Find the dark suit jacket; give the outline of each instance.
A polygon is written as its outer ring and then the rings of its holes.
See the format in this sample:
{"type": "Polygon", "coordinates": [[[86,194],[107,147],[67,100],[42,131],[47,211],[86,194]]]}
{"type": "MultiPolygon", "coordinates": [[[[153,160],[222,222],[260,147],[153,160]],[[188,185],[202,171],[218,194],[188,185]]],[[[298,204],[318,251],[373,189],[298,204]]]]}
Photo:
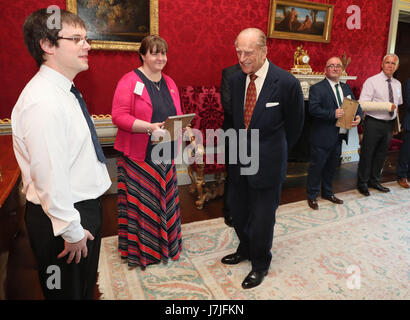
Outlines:
{"type": "MultiPolygon", "coordinates": [[[[297,141],[303,128],[304,116],[304,100],[303,95],[299,81],[288,72],[276,66],[269,61],[269,68],[262,88],[257,100],[250,124],[248,129],[259,129],[259,171],[254,175],[247,175],[249,185],[254,188],[270,188],[278,186],[286,176],[288,148],[290,149],[297,141]],[[266,103],[278,103],[276,106],[266,107],[266,103]]],[[[233,75],[230,82],[233,113],[233,124],[235,130],[245,129],[244,122],[244,104],[246,81],[246,74],[239,72],[233,75]]],[[[239,160],[237,165],[231,165],[232,170],[230,172],[233,181],[239,181],[240,169],[239,160]]],[[[248,130],[247,146],[249,151],[251,146],[250,135],[250,130],[248,130]]]]}
{"type": "MultiPolygon", "coordinates": [[[[313,145],[326,148],[334,146],[337,141],[339,141],[339,132],[340,128],[336,126],[337,119],[335,117],[335,111],[338,107],[335,95],[328,80],[325,78],[324,80],[310,87],[309,98],[309,113],[312,118],[310,142],[313,145]]],[[[344,97],[351,96],[351,99],[355,99],[352,91],[348,84],[340,82],[344,97]]],[[[363,116],[360,105],[359,106],[356,115],[360,115],[361,119],[363,116]]]]}
{"type": "Polygon", "coordinates": [[[233,127],[232,110],[231,102],[230,81],[230,77],[237,72],[241,71],[241,68],[238,62],[238,64],[226,68],[222,70],[221,90],[221,102],[224,112],[224,120],[222,128],[225,130],[233,127]]]}
{"type": "Polygon", "coordinates": [[[405,86],[405,99],[407,106],[406,112],[402,125],[403,130],[408,131],[410,131],[410,78],[409,78],[406,83],[405,86]]]}

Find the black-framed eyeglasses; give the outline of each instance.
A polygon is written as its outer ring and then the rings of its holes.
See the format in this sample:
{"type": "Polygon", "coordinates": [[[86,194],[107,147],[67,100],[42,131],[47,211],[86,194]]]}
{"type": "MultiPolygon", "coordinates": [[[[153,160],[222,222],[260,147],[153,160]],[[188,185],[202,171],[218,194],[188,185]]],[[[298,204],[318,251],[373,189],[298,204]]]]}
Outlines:
{"type": "Polygon", "coordinates": [[[58,37],[57,40],[63,39],[67,40],[71,40],[72,41],[77,45],[84,46],[86,41],[90,46],[92,42],[92,39],[85,37],[58,37]]]}

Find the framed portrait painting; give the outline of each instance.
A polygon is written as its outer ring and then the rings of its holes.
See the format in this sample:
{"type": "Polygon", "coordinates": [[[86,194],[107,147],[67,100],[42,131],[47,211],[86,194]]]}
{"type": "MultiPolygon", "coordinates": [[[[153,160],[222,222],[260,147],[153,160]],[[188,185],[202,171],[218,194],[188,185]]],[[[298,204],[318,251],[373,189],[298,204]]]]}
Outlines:
{"type": "Polygon", "coordinates": [[[138,51],[141,40],[146,36],[152,34],[158,34],[158,0],[66,0],[67,10],[76,14],[82,18],[86,24],[87,28],[87,36],[92,40],[92,49],[117,50],[138,51]]]}
{"type": "Polygon", "coordinates": [[[268,37],[275,38],[297,40],[329,43],[331,36],[331,30],[334,6],[329,4],[317,3],[313,2],[296,0],[292,1],[284,0],[270,0],[268,31],[268,37]]]}

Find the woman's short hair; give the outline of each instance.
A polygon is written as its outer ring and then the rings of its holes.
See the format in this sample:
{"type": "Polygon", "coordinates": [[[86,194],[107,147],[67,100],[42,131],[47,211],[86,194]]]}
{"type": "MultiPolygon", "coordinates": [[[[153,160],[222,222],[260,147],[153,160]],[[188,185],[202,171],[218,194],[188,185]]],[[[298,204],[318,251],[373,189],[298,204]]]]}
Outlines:
{"type": "Polygon", "coordinates": [[[168,46],[166,41],[164,39],[157,35],[151,35],[144,37],[141,43],[139,51],[138,50],[140,60],[143,65],[143,62],[142,55],[146,55],[148,51],[152,54],[155,53],[160,52],[164,54],[166,54],[168,50],[168,46]]]}
{"type": "Polygon", "coordinates": [[[86,29],[86,26],[83,20],[75,14],[59,8],[60,12],[61,23],[49,23],[54,20],[55,11],[48,10],[47,8],[43,8],[31,13],[26,19],[23,26],[23,30],[24,42],[29,52],[36,62],[37,66],[41,66],[45,62],[44,55],[45,53],[41,47],[40,42],[42,40],[47,40],[58,48],[58,35],[64,24],[79,27],[86,29]]]}

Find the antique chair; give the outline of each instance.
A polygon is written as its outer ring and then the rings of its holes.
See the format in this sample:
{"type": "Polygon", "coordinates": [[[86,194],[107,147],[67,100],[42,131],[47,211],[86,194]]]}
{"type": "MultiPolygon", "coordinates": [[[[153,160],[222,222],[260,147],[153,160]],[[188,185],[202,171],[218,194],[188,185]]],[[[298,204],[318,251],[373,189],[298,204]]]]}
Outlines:
{"type": "Polygon", "coordinates": [[[214,86],[185,86],[180,89],[182,111],[185,113],[196,113],[196,114],[185,134],[189,137],[184,139],[189,140],[188,145],[191,159],[196,159],[193,163],[188,166],[188,173],[191,180],[190,193],[197,193],[197,199],[195,204],[198,209],[202,209],[205,202],[218,196],[222,196],[224,191],[224,181],[225,165],[223,164],[224,154],[224,149],[218,138],[206,131],[208,129],[220,129],[222,126],[224,114],[220,101],[220,95],[219,88],[214,86]],[[215,181],[211,183],[205,183],[205,175],[214,174],[215,181]],[[202,137],[194,136],[200,132],[202,137]]]}

